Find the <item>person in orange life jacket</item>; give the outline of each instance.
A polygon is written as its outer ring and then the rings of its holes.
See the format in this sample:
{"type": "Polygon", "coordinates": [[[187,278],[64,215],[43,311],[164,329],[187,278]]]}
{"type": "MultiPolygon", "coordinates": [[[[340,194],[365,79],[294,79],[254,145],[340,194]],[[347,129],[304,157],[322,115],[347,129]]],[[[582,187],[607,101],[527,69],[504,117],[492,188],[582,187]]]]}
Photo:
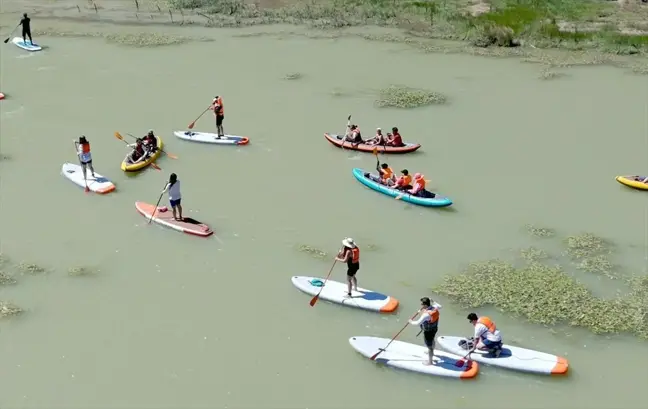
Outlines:
{"type": "Polygon", "coordinates": [[[133,151],[129,155],[128,157],[131,163],[134,164],[138,163],[144,160],[148,157],[148,152],[146,148],[143,143],[143,141],[141,138],[137,138],[135,144],[129,144],[128,146],[132,147],[133,151]]]}
{"type": "Polygon", "coordinates": [[[423,333],[425,346],[428,348],[428,361],[423,363],[427,365],[433,365],[435,339],[438,329],[438,325],[440,314],[441,305],[433,301],[427,297],[420,298],[421,306],[418,319],[411,319],[408,321],[411,325],[420,326],[421,330],[423,333]]]}
{"type": "Polygon", "coordinates": [[[419,197],[426,198],[433,198],[436,196],[434,193],[430,192],[425,189],[426,185],[426,180],[425,182],[424,176],[417,172],[414,176],[414,187],[407,192],[411,194],[419,197]]]}
{"type": "Polygon", "coordinates": [[[157,149],[157,139],[154,134],[154,132],[152,129],[148,131],[147,135],[144,136],[143,141],[143,142],[147,149],[150,153],[154,153],[157,149]]]}
{"type": "Polygon", "coordinates": [[[378,172],[381,178],[380,183],[389,186],[393,185],[395,181],[395,178],[393,170],[391,169],[387,163],[383,163],[378,167],[377,165],[376,169],[378,172]]]}
{"type": "Polygon", "coordinates": [[[363,142],[360,129],[358,125],[352,124],[354,125],[349,125],[345,135],[343,139],[343,141],[348,141],[352,143],[357,144],[363,143],[363,142]]]}
{"type": "Polygon", "coordinates": [[[479,318],[475,313],[470,313],[467,317],[468,321],[474,326],[475,330],[470,353],[474,352],[476,349],[485,350],[496,357],[499,357],[502,349],[502,339],[500,331],[496,327],[494,323],[489,317],[483,317],[479,318]]]}
{"type": "Polygon", "coordinates": [[[90,144],[87,140],[85,136],[82,135],[76,143],[77,147],[77,152],[80,162],[82,169],[83,175],[86,180],[87,167],[89,167],[91,171],[92,177],[95,178],[95,174],[94,169],[92,163],[92,158],[90,148],[90,144]]]}
{"type": "Polygon", "coordinates": [[[212,101],[212,105],[211,108],[214,112],[216,122],[216,126],[218,134],[217,138],[219,139],[224,136],[223,122],[224,120],[224,106],[222,97],[216,95],[212,101]]]}
{"type": "Polygon", "coordinates": [[[346,238],[341,241],[343,246],[335,259],[341,262],[346,262],[348,267],[347,272],[348,296],[352,297],[352,286],[355,291],[358,291],[358,288],[356,274],[359,270],[360,266],[360,251],[352,238],[346,238]]]}
{"type": "Polygon", "coordinates": [[[401,175],[396,181],[394,188],[398,190],[405,190],[412,189],[411,183],[412,181],[412,177],[409,173],[407,169],[403,169],[401,172],[401,175]]]}
{"type": "Polygon", "coordinates": [[[393,127],[392,129],[392,133],[388,134],[387,146],[400,147],[404,146],[401,135],[400,134],[397,127],[393,127]]]}
{"type": "Polygon", "coordinates": [[[385,146],[387,142],[387,140],[383,134],[381,128],[377,128],[376,133],[376,135],[372,138],[371,138],[364,142],[365,144],[372,145],[378,145],[385,146]]]}

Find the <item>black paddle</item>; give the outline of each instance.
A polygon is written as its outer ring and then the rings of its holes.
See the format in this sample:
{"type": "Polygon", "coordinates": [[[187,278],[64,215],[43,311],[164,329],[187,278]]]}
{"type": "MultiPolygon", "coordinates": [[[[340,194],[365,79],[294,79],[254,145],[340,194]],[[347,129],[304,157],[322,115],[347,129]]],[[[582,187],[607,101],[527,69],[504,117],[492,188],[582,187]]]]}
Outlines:
{"type": "Polygon", "coordinates": [[[12,31],[9,36],[9,37],[4,40],[5,45],[7,43],[8,43],[11,38],[11,37],[15,31],[21,24],[20,22],[12,31]]]}
{"type": "Polygon", "coordinates": [[[169,182],[166,182],[162,192],[156,204],[153,212],[149,220],[148,224],[150,224],[153,219],[156,212],[164,194],[164,190],[165,190],[168,183],[169,182]]]}

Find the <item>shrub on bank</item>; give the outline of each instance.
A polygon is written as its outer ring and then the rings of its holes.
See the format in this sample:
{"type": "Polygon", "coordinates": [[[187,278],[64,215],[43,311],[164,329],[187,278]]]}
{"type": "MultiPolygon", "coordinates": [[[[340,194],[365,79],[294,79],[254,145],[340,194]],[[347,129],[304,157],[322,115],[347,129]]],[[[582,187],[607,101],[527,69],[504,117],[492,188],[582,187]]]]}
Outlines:
{"type": "Polygon", "coordinates": [[[245,0],[167,0],[169,7],[175,9],[193,9],[210,18],[209,24],[226,25],[287,23],[310,24],[323,28],[337,28],[361,25],[399,26],[429,37],[463,40],[470,40],[475,46],[486,47],[491,46],[508,47],[520,45],[521,40],[533,40],[544,46],[558,46],[577,43],[582,47],[607,47],[610,52],[630,53],[648,50],[648,33],[622,34],[619,30],[619,23],[631,18],[634,23],[648,20],[648,6],[642,7],[635,13],[622,13],[617,3],[603,0],[490,0],[488,11],[474,16],[465,1],[421,0],[288,0],[286,6],[279,8],[264,8],[245,0]]]}

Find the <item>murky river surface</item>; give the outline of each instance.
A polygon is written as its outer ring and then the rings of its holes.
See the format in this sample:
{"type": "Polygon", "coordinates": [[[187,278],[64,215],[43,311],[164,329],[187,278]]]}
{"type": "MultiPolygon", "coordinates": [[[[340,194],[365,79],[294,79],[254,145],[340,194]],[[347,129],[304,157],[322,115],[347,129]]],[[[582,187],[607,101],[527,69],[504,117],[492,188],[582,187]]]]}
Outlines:
{"type": "MultiPolygon", "coordinates": [[[[529,243],[520,226],[529,223],[554,227],[567,235],[586,230],[610,238],[623,247],[626,268],[644,270],[648,196],[616,184],[614,175],[648,172],[648,87],[646,78],[607,67],[569,69],[565,77],[548,82],[537,79],[541,67],[511,59],[490,59],[459,55],[420,54],[404,46],[353,40],[314,40],[297,37],[239,36],[252,31],[164,28],[167,33],[215,37],[215,42],[194,42],[179,46],[141,49],[112,45],[95,38],[39,38],[49,49],[31,55],[9,44],[2,47],[2,90],[11,97],[1,103],[2,152],[13,157],[1,163],[1,249],[15,261],[35,262],[54,270],[44,277],[23,277],[19,285],[0,289],[0,299],[11,300],[29,311],[23,317],[0,324],[0,407],[56,407],[403,408],[491,406],[502,408],[574,407],[641,407],[641,385],[648,383],[648,348],[634,339],[596,337],[575,329],[570,337],[552,335],[547,329],[489,310],[506,337],[524,346],[567,356],[574,370],[568,379],[548,379],[484,367],[476,382],[461,382],[380,369],[355,353],[346,340],[352,335],[394,336],[435,281],[471,261],[493,257],[529,243]],[[382,158],[395,168],[424,173],[436,190],[452,197],[456,205],[448,211],[412,207],[364,188],[350,175],[353,167],[374,168],[375,158],[334,149],[321,137],[324,131],[341,132],[349,112],[368,134],[376,127],[399,126],[405,139],[423,143],[420,154],[382,158]],[[294,274],[325,275],[332,261],[318,261],[294,249],[303,243],[335,253],[344,236],[352,236],[364,248],[359,284],[400,298],[401,313],[385,317],[319,302],[314,309],[289,280],[294,274]],[[149,224],[135,211],[134,201],[155,202],[170,171],[183,181],[183,204],[187,213],[212,225],[217,237],[200,240],[149,224]],[[171,131],[185,128],[217,94],[225,96],[226,132],[251,136],[251,145],[239,148],[200,145],[177,140],[171,131]],[[150,169],[130,178],[118,169],[126,150],[113,132],[141,134],[153,127],[178,159],[160,158],[161,171],[150,169]],[[84,133],[92,143],[95,169],[114,180],[119,190],[105,197],[84,193],[59,175],[61,163],[76,160],[72,140],[84,133]],[[449,105],[407,110],[376,109],[369,92],[393,84],[421,87],[449,95],[449,105]],[[101,269],[97,277],[69,278],[65,270],[83,264],[101,269]],[[282,77],[297,72],[303,77],[289,82],[282,77]]],[[[464,310],[444,299],[441,334],[470,334],[464,310]]],[[[213,118],[205,116],[195,129],[213,132],[213,118]]],[[[413,327],[400,336],[403,341],[421,343],[413,327]]],[[[338,265],[333,277],[344,280],[344,269],[338,265]]],[[[84,26],[88,30],[112,28],[84,26]]]]}

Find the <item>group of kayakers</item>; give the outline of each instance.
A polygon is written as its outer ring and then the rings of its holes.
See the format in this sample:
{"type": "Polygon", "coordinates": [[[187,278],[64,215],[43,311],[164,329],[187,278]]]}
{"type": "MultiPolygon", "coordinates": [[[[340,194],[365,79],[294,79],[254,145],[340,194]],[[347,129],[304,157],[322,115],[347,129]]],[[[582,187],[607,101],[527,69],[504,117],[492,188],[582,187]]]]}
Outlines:
{"type": "Polygon", "coordinates": [[[383,134],[381,128],[377,128],[375,136],[366,140],[363,140],[360,128],[355,124],[349,124],[345,135],[343,141],[347,141],[356,144],[361,144],[381,146],[400,147],[405,146],[401,136],[397,127],[393,127],[391,133],[383,134]]]}
{"type": "Polygon", "coordinates": [[[365,173],[364,176],[381,184],[408,194],[424,198],[434,198],[436,195],[432,192],[426,190],[426,181],[425,176],[420,173],[415,173],[413,177],[412,177],[407,169],[401,170],[400,174],[397,178],[392,168],[387,163],[383,163],[376,166],[378,177],[369,173],[365,173]]]}
{"type": "MultiPolygon", "coordinates": [[[[494,322],[488,317],[478,317],[476,313],[469,313],[467,319],[474,328],[474,335],[463,342],[461,346],[466,350],[468,356],[477,349],[488,352],[492,357],[499,357],[502,349],[502,337],[494,322]]],[[[435,341],[439,324],[441,305],[435,302],[428,297],[424,297],[420,299],[421,306],[416,316],[408,321],[411,325],[420,327],[425,345],[428,349],[428,360],[423,363],[434,366],[434,355],[435,341]]],[[[342,240],[342,247],[336,256],[336,260],[347,264],[346,280],[347,284],[347,296],[352,298],[352,291],[358,291],[358,285],[357,274],[360,268],[360,249],[352,238],[347,237],[342,240]]]]}
{"type": "Polygon", "coordinates": [[[132,151],[127,155],[126,159],[129,163],[134,164],[142,162],[148,159],[152,155],[157,152],[158,148],[157,143],[157,138],[152,129],[142,138],[137,138],[135,144],[128,144],[128,146],[132,148],[132,151]]]}

